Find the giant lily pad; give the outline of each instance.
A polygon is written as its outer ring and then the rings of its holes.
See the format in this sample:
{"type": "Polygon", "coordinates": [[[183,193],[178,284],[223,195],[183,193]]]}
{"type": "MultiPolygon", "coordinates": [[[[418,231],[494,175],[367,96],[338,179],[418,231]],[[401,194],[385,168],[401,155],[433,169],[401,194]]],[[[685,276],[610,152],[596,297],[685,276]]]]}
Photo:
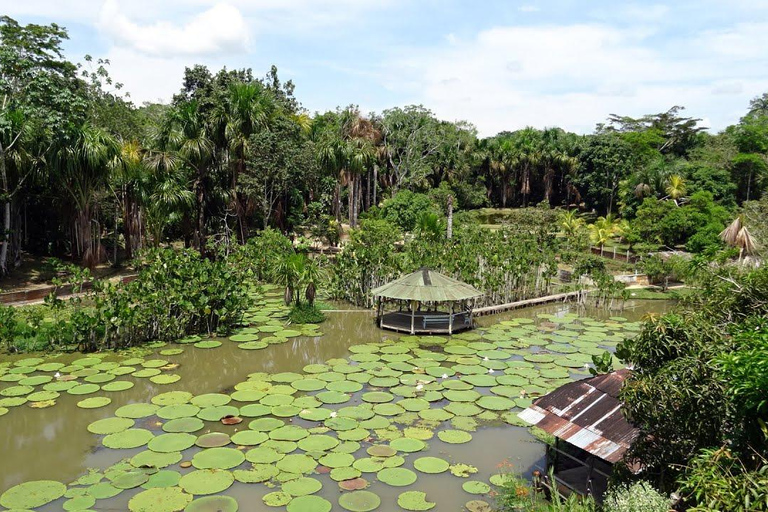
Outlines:
{"type": "Polygon", "coordinates": [[[115,417],[113,418],[107,418],[96,421],[88,425],[87,430],[92,433],[102,435],[113,434],[126,430],[134,425],[134,419],[115,417]]]}
{"type": "Polygon", "coordinates": [[[236,480],[243,483],[258,483],[265,482],[277,476],[280,472],[280,470],[272,464],[254,464],[251,470],[235,470],[233,473],[236,480]]]}
{"type": "Polygon", "coordinates": [[[290,454],[292,455],[287,455],[276,463],[277,468],[283,471],[293,473],[299,473],[303,474],[312,472],[317,466],[317,462],[313,458],[303,454],[290,454]]]}
{"type": "Polygon", "coordinates": [[[472,440],[472,435],[467,432],[460,430],[446,430],[438,432],[438,438],[444,442],[451,444],[461,444],[466,443],[472,440]]]}
{"type": "Polygon", "coordinates": [[[169,488],[155,488],[144,491],[134,496],[128,503],[128,507],[131,512],[177,512],[184,509],[194,498],[178,487],[171,487],[169,488]]]}
{"type": "Polygon", "coordinates": [[[230,471],[205,469],[203,470],[198,470],[188,473],[181,478],[178,485],[187,492],[194,495],[206,495],[219,493],[229,488],[234,481],[234,476],[230,471]]]}
{"type": "Polygon", "coordinates": [[[377,509],[381,503],[381,500],[379,496],[369,491],[360,490],[344,494],[339,497],[339,505],[346,510],[353,512],[369,512],[377,509]]]}
{"type": "Polygon", "coordinates": [[[413,484],[417,479],[417,474],[408,469],[397,467],[395,468],[387,468],[383,469],[377,473],[378,480],[389,485],[399,487],[407,486],[413,484]]]}
{"type": "Polygon", "coordinates": [[[245,461],[245,456],[242,451],[232,448],[212,448],[204,450],[195,454],[192,460],[193,466],[198,469],[230,469],[238,466],[245,461]]]}
{"type": "Polygon", "coordinates": [[[204,448],[213,448],[225,446],[230,443],[231,440],[229,435],[225,433],[215,432],[211,432],[198,437],[195,443],[198,446],[204,448]]]}
{"type": "Polygon", "coordinates": [[[237,512],[238,508],[238,502],[233,498],[229,496],[207,496],[193,500],[184,510],[184,512],[237,512]]]}
{"type": "Polygon", "coordinates": [[[448,470],[450,466],[448,462],[440,458],[427,456],[416,459],[413,464],[415,469],[423,473],[432,474],[442,473],[448,470]]]}
{"type": "Polygon", "coordinates": [[[113,401],[109,398],[105,397],[91,397],[77,402],[77,406],[81,408],[90,409],[98,408],[103,407],[110,404],[113,401]]]}
{"type": "Polygon", "coordinates": [[[390,446],[398,451],[407,453],[411,453],[420,451],[426,449],[426,444],[421,440],[411,438],[404,437],[395,439],[390,442],[390,446]]]}
{"type": "Polygon", "coordinates": [[[139,447],[147,444],[154,436],[149,430],[138,428],[131,428],[120,432],[107,435],[102,441],[103,445],[108,448],[117,449],[130,449],[139,447]]]}
{"type": "Polygon", "coordinates": [[[471,494],[486,494],[490,492],[491,488],[487,483],[478,481],[467,481],[462,484],[462,488],[467,492],[471,494]]]}
{"type": "Polygon", "coordinates": [[[320,481],[313,478],[305,477],[301,477],[282,484],[282,491],[287,493],[292,496],[296,497],[309,495],[317,492],[322,488],[322,484],[320,481]]]}
{"type": "Polygon", "coordinates": [[[430,510],[436,506],[436,503],[427,501],[425,492],[415,491],[408,491],[399,495],[397,501],[398,505],[403,509],[409,511],[425,511],[430,510]]]}
{"type": "Polygon", "coordinates": [[[64,495],[67,489],[65,485],[59,482],[47,480],[26,482],[12,487],[0,495],[0,505],[9,509],[30,509],[40,507],[58,499],[64,495]]]}
{"type": "Polygon", "coordinates": [[[164,453],[179,452],[191,447],[195,444],[197,437],[188,433],[165,433],[151,439],[148,444],[148,448],[155,452],[164,453]]]}
{"type": "Polygon", "coordinates": [[[148,417],[154,415],[159,408],[158,406],[153,404],[136,403],[134,404],[129,404],[121,407],[116,410],[115,415],[119,417],[137,419],[148,417]]]}
{"type": "Polygon", "coordinates": [[[142,451],[130,459],[130,464],[135,467],[148,467],[163,468],[180,462],[182,458],[182,454],[179,452],[165,453],[160,453],[149,450],[142,451]]]}
{"type": "Polygon", "coordinates": [[[287,505],[286,512],[329,512],[332,508],[332,504],[323,498],[316,496],[309,495],[307,496],[302,496],[292,499],[287,505]]]}

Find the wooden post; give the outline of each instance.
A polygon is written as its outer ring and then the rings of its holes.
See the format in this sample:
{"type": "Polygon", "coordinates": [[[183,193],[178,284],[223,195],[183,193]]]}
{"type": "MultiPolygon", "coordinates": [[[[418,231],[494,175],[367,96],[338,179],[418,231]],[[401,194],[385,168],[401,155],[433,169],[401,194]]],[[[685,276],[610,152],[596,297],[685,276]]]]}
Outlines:
{"type": "Polygon", "coordinates": [[[378,297],[377,314],[378,321],[379,325],[379,328],[381,328],[383,324],[383,317],[382,310],[383,302],[381,297],[378,297]]]}
{"type": "Polygon", "coordinates": [[[410,301],[411,315],[411,325],[410,332],[412,335],[415,334],[415,309],[416,301],[410,301]]]}
{"type": "Polygon", "coordinates": [[[454,304],[452,301],[449,313],[449,324],[448,331],[449,335],[452,335],[452,331],[454,312],[454,304]]]}

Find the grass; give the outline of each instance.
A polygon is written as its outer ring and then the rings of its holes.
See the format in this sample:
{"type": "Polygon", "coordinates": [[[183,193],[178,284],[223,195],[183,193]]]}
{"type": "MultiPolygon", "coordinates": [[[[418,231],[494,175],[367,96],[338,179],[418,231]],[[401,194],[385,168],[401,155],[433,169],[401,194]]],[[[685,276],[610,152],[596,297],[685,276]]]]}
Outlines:
{"type": "Polygon", "coordinates": [[[322,323],[326,318],[317,305],[310,305],[306,303],[303,303],[293,306],[289,314],[289,320],[295,324],[315,324],[322,323]]]}
{"type": "Polygon", "coordinates": [[[629,289],[630,298],[634,299],[649,300],[676,300],[681,299],[690,295],[694,292],[693,288],[686,287],[667,290],[666,292],[662,291],[661,288],[645,288],[629,289]]]}

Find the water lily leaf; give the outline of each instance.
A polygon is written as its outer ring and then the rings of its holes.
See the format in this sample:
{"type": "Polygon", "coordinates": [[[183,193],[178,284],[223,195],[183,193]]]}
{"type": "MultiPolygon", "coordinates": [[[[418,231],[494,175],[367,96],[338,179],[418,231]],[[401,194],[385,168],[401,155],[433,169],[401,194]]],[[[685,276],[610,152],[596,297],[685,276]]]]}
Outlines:
{"type": "Polygon", "coordinates": [[[186,404],[171,405],[165,406],[161,408],[156,412],[157,416],[163,419],[170,420],[182,418],[190,418],[195,416],[200,411],[199,407],[194,405],[184,403],[186,404]]]}
{"type": "Polygon", "coordinates": [[[176,487],[182,475],[176,471],[166,470],[162,470],[151,475],[148,480],[141,487],[145,489],[176,487]]]}
{"type": "Polygon", "coordinates": [[[134,426],[134,420],[129,418],[123,418],[115,417],[113,418],[107,418],[96,421],[88,425],[87,430],[92,433],[102,435],[112,434],[124,431],[134,426]]]}
{"type": "Polygon", "coordinates": [[[484,501],[480,500],[471,500],[465,504],[465,507],[468,512],[492,512],[492,508],[490,504],[484,501]]]}
{"type": "Polygon", "coordinates": [[[305,477],[301,477],[294,480],[287,482],[282,485],[282,491],[287,493],[295,497],[304,496],[316,493],[322,489],[322,484],[320,481],[313,478],[305,477]]]}
{"type": "Polygon", "coordinates": [[[9,509],[30,509],[40,507],[58,499],[64,495],[67,489],[65,485],[59,482],[47,480],[40,480],[26,482],[12,487],[0,495],[0,505],[9,509]]]}
{"type": "Polygon", "coordinates": [[[124,471],[113,478],[111,478],[112,485],[117,488],[122,490],[135,488],[145,483],[149,480],[149,475],[145,471],[135,468],[128,471],[124,471]]]}
{"type": "Polygon", "coordinates": [[[379,496],[369,491],[360,490],[344,494],[339,497],[339,505],[346,510],[353,512],[369,512],[377,509],[381,505],[381,500],[379,496]]]}
{"type": "Polygon", "coordinates": [[[467,481],[462,484],[462,488],[467,492],[471,494],[485,494],[490,492],[491,488],[487,483],[478,481],[467,481]]]}
{"type": "Polygon", "coordinates": [[[214,340],[205,340],[195,343],[194,343],[193,347],[201,349],[210,349],[220,347],[222,344],[222,342],[214,340]]]}
{"type": "Polygon", "coordinates": [[[353,455],[345,453],[330,453],[325,455],[319,459],[319,463],[326,467],[334,469],[337,468],[348,467],[352,465],[355,461],[355,457],[353,455]]]}
{"type": "Polygon", "coordinates": [[[102,441],[102,443],[105,447],[115,449],[130,449],[139,447],[147,444],[154,436],[149,430],[138,428],[130,428],[123,431],[107,435],[102,441]]]}
{"type": "Polygon", "coordinates": [[[245,456],[242,451],[232,448],[219,447],[215,448],[206,449],[195,454],[192,459],[193,466],[198,469],[230,469],[238,466],[245,461],[245,456]]]}
{"type": "Polygon", "coordinates": [[[339,441],[332,436],[320,434],[313,434],[303,439],[298,442],[298,447],[306,452],[319,451],[327,451],[332,449],[339,445],[339,441]]]}
{"type": "Polygon", "coordinates": [[[76,405],[81,408],[87,409],[91,409],[103,407],[110,404],[113,401],[107,397],[92,397],[94,398],[89,398],[79,401],[76,405]]]}
{"type": "Polygon", "coordinates": [[[279,507],[287,505],[291,502],[293,498],[289,494],[282,492],[272,492],[263,496],[262,500],[267,506],[274,507],[279,507]]]}
{"type": "Polygon", "coordinates": [[[146,450],[139,453],[130,459],[130,464],[135,467],[148,467],[163,468],[180,462],[182,458],[182,454],[179,452],[163,453],[154,452],[150,450],[146,450]]]}
{"type": "Polygon", "coordinates": [[[238,508],[238,502],[233,498],[229,496],[206,496],[201,498],[196,499],[187,505],[183,512],[237,512],[238,508]]]}
{"type": "Polygon", "coordinates": [[[113,381],[102,386],[102,391],[111,392],[117,392],[126,390],[131,388],[134,386],[134,382],[119,380],[117,381],[113,381]]]}
{"type": "Polygon", "coordinates": [[[249,429],[262,432],[268,432],[276,429],[285,425],[285,421],[275,418],[261,418],[254,420],[249,423],[249,429]]]}
{"type": "Polygon", "coordinates": [[[192,393],[181,391],[172,391],[163,393],[157,395],[151,399],[152,404],[160,406],[179,405],[189,403],[193,397],[192,393]]]}
{"type": "Polygon", "coordinates": [[[390,441],[389,445],[394,449],[401,452],[408,453],[412,453],[420,451],[426,449],[426,444],[422,440],[404,437],[403,438],[395,439],[390,441]]]}
{"type": "Polygon", "coordinates": [[[417,479],[417,474],[408,469],[397,467],[395,468],[387,468],[383,469],[377,473],[378,480],[391,486],[401,487],[413,484],[417,479]]]}
{"type": "Polygon", "coordinates": [[[253,465],[252,469],[248,470],[235,470],[233,473],[236,480],[242,483],[258,483],[265,482],[276,477],[280,473],[279,469],[272,464],[262,464],[258,463],[253,465]]]}
{"type": "Polygon", "coordinates": [[[450,465],[448,462],[440,458],[427,456],[416,459],[413,464],[415,469],[421,472],[429,474],[435,474],[444,472],[448,470],[450,465]]]}
{"type": "Polygon", "coordinates": [[[67,390],[67,393],[73,395],[82,395],[95,393],[101,389],[99,385],[91,383],[85,384],[80,384],[71,388],[67,390]]]}
{"type": "Polygon", "coordinates": [[[225,405],[226,406],[205,407],[198,412],[197,417],[203,420],[217,422],[227,416],[239,416],[239,409],[233,406],[225,405]]]}
{"type": "Polygon", "coordinates": [[[473,474],[478,472],[477,467],[470,465],[461,463],[457,463],[449,467],[451,474],[458,477],[466,478],[473,474]]]}
{"type": "Polygon", "coordinates": [[[309,435],[308,431],[302,427],[295,425],[287,425],[274,429],[269,432],[269,438],[280,441],[298,441],[305,438],[309,435]]]}
{"type": "Polygon", "coordinates": [[[230,443],[231,440],[229,435],[225,433],[215,432],[204,434],[198,437],[195,442],[196,445],[203,448],[212,448],[225,446],[230,443]]]}
{"type": "Polygon", "coordinates": [[[201,470],[196,470],[186,474],[180,479],[179,485],[184,491],[194,495],[206,495],[219,493],[229,488],[234,481],[234,477],[231,472],[217,469],[205,469],[201,470]]]}
{"type": "Polygon", "coordinates": [[[287,455],[276,463],[277,468],[286,472],[306,474],[314,471],[318,463],[313,458],[303,454],[292,454],[287,455]]]}
{"type": "Polygon", "coordinates": [[[64,502],[62,508],[66,511],[76,511],[87,510],[94,506],[96,502],[95,498],[91,496],[86,494],[81,496],[74,497],[64,502]]]}
{"type": "Polygon", "coordinates": [[[177,512],[182,510],[192,501],[193,497],[185,492],[180,487],[170,487],[168,488],[155,488],[144,491],[134,496],[128,503],[128,507],[131,512],[177,512]]]}
{"type": "Polygon", "coordinates": [[[179,452],[191,447],[195,444],[197,437],[188,433],[165,433],[151,439],[148,444],[148,448],[154,452],[163,453],[179,452]]]}
{"type": "Polygon", "coordinates": [[[425,511],[430,510],[436,506],[436,503],[427,501],[425,492],[415,491],[409,491],[399,494],[397,502],[402,509],[409,511],[425,511]]]}
{"type": "Polygon", "coordinates": [[[308,495],[310,496],[302,496],[292,499],[287,505],[286,512],[330,512],[332,508],[332,504],[330,502],[323,498],[316,496],[308,495]]]}
{"type": "Polygon", "coordinates": [[[98,500],[103,499],[108,499],[118,495],[123,491],[115,487],[109,482],[100,482],[95,484],[88,488],[88,494],[92,496],[98,500]]]}
{"type": "Polygon", "coordinates": [[[266,433],[248,430],[244,430],[235,433],[231,437],[232,444],[233,443],[240,446],[253,446],[258,445],[269,439],[269,437],[266,433]]]}
{"type": "Polygon", "coordinates": [[[451,444],[461,444],[466,443],[472,440],[472,435],[467,432],[460,430],[446,430],[438,432],[438,438],[444,442],[451,444]]]}
{"type": "Polygon", "coordinates": [[[258,464],[268,464],[276,462],[283,458],[284,455],[273,448],[262,446],[257,446],[259,447],[250,450],[245,454],[247,461],[258,464]]]}
{"type": "Polygon", "coordinates": [[[160,375],[152,376],[149,380],[154,383],[160,385],[166,385],[171,384],[177,382],[181,380],[181,376],[176,374],[162,374],[160,375]]]}

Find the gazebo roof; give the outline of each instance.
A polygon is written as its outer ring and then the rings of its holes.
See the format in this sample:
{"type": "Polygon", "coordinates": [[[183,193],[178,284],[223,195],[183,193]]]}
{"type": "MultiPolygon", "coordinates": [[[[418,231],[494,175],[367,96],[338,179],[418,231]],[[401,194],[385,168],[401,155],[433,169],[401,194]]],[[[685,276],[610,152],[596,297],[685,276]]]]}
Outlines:
{"type": "Polygon", "coordinates": [[[413,300],[423,302],[444,302],[459,301],[474,298],[484,294],[470,285],[428,269],[421,269],[382,286],[372,290],[373,296],[404,300],[413,300]]]}

